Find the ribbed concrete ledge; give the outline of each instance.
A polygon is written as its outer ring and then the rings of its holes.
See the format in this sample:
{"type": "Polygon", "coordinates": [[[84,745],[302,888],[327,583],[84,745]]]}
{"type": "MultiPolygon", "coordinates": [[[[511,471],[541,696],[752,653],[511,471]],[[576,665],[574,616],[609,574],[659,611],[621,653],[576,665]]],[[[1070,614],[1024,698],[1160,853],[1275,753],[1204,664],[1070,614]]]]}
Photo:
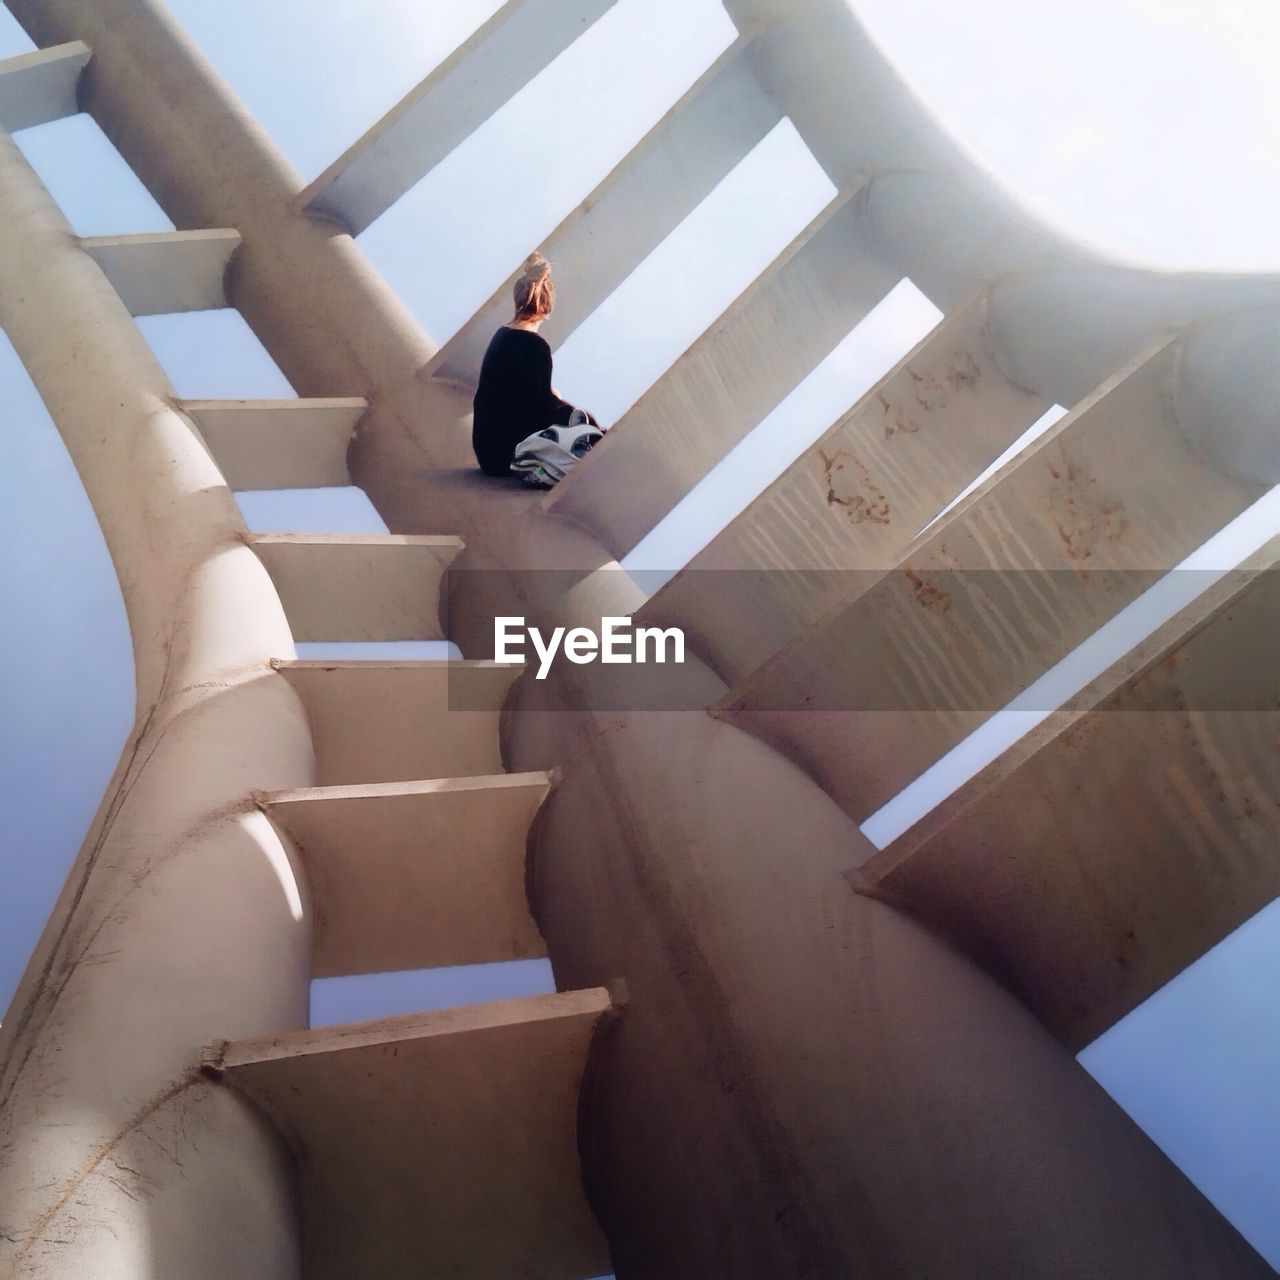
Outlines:
{"type": "Polygon", "coordinates": [[[1207,465],[1169,404],[1181,343],[1168,336],[1141,353],[913,542],[897,566],[881,574],[850,575],[852,599],[836,604],[721,701],[717,713],[774,743],[808,768],[857,821],[867,817],[1260,496],[1263,486],[1239,482],[1207,465]]]}
{"type": "Polygon", "coordinates": [[[363,397],[235,400],[185,400],[182,408],[197,424],[229,486],[236,491],[348,486],[351,482],[346,463],[347,448],[356,426],[369,405],[363,397]]]}
{"type": "Polygon", "coordinates": [[[79,40],[0,60],[0,126],[10,133],[77,114],[77,88],[81,74],[91,55],[89,47],[79,40]]]}
{"type": "Polygon", "coordinates": [[[644,605],[637,620],[647,625],[679,625],[698,638],[700,649],[727,683],[739,682],[823,616],[855,579],[851,571],[891,568],[929,520],[1048,407],[1046,398],[1010,382],[999,367],[991,341],[988,294],[982,293],[945,318],[911,352],[644,605]],[[750,627],[724,627],[724,618],[751,617],[750,627]]]}
{"type": "Polygon", "coordinates": [[[477,1280],[522,1276],[550,1280],[578,1280],[610,1270],[607,1248],[582,1194],[576,1140],[578,1093],[592,1035],[612,1005],[607,990],[596,988],[287,1034],[227,1045],[208,1055],[206,1070],[250,1097],[270,1116],[297,1151],[302,1193],[304,1265],[306,1280],[421,1280],[425,1277],[477,1280]]]}
{"type": "Polygon", "coordinates": [[[83,238],[80,245],[97,263],[134,317],[227,308],[225,279],[231,256],[241,243],[239,232],[230,229],[167,232],[83,238]]]}
{"type": "Polygon", "coordinates": [[[318,977],[503,961],[544,956],[546,947],[530,915],[525,892],[525,850],[529,826],[551,787],[550,774],[534,772],[483,777],[301,789],[262,796],[260,802],[269,817],[286,831],[303,857],[314,909],[312,975],[318,977]]]}
{"type": "Polygon", "coordinates": [[[464,546],[460,538],[432,536],[262,533],[250,535],[248,541],[265,565],[285,608],[295,641],[375,641],[436,640],[445,638],[438,609],[441,583],[447,567],[464,546]]]}
{"type": "Polygon", "coordinates": [[[386,662],[382,661],[294,661],[275,664],[301,696],[309,716],[316,750],[317,781],[322,785],[366,783],[496,774],[504,770],[499,743],[499,716],[511,685],[523,670],[523,665],[457,661],[386,662]]]}

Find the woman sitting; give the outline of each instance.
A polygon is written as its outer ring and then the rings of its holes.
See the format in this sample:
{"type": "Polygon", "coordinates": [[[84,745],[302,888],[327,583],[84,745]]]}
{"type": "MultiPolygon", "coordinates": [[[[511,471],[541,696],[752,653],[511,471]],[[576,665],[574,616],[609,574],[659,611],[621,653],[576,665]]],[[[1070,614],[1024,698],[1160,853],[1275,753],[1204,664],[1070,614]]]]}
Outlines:
{"type": "MultiPolygon", "coordinates": [[[[472,444],[481,469],[490,476],[510,475],[515,448],[529,437],[550,427],[568,426],[575,407],[560,398],[551,385],[552,357],[550,346],[537,330],[553,309],[555,289],[550,277],[550,264],[536,252],[526,262],[524,272],[514,286],[515,313],[512,321],[495,332],[483,359],[474,404],[472,444]]],[[[593,426],[596,421],[588,414],[582,414],[593,426]]]]}

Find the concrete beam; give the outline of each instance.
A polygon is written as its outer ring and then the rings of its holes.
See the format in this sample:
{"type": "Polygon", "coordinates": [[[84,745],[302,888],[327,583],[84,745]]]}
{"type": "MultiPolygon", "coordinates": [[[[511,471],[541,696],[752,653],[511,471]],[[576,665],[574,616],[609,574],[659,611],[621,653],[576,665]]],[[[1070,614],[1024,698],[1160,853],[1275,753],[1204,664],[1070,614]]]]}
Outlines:
{"type": "Polygon", "coordinates": [[[896,277],[863,251],[856,184],[840,193],[609,432],[604,441],[545,499],[544,510],[576,520],[597,535],[615,556],[621,558],[824,358],[896,282],[896,277]]]}
{"type": "Polygon", "coordinates": [[[1181,342],[1167,338],[1144,352],[925,532],[890,572],[849,573],[846,598],[722,700],[716,712],[775,743],[809,768],[826,789],[860,822],[1263,493],[1265,488],[1214,471],[1192,446],[1170,403],[1181,342]]]}
{"type": "Polygon", "coordinates": [[[1040,1019],[1074,1052],[1085,1046],[1280,893],[1280,662],[1280,539],[1248,566],[1224,579],[1084,690],[1069,709],[1053,716],[863,867],[855,882],[908,907],[949,933],[979,947],[1040,1019]]]}
{"type": "Polygon", "coordinates": [[[605,989],[590,989],[293,1033],[232,1044],[210,1054],[206,1069],[253,1100],[291,1140],[302,1157],[303,1273],[311,1280],[345,1280],[358,1274],[396,1280],[435,1276],[474,1280],[521,1275],[548,1280],[578,1280],[610,1270],[608,1250],[582,1194],[575,1134],[578,1094],[590,1042],[611,1004],[605,989]]]}
{"type": "Polygon", "coordinates": [[[277,663],[277,668],[303,699],[315,743],[317,783],[323,786],[497,774],[504,769],[499,743],[499,716],[512,684],[524,669],[520,665],[459,661],[297,661],[277,663]]]}
{"type": "MultiPolygon", "coordinates": [[[[741,36],[731,45],[616,167],[543,242],[542,251],[554,263],[563,283],[554,311],[540,330],[554,347],[562,343],[687,216],[782,118],[776,103],[762,91],[751,67],[752,36],[741,36]]],[[[518,266],[488,301],[440,351],[427,368],[433,374],[475,384],[487,344],[498,327],[512,318],[512,288],[522,269],[518,266]]]]}
{"type": "Polygon", "coordinates": [[[285,609],[295,641],[389,641],[445,638],[438,607],[443,575],[464,544],[459,538],[437,536],[257,533],[247,539],[268,570],[285,609]]]}
{"type": "Polygon", "coordinates": [[[0,60],[0,127],[10,133],[74,115],[78,112],[77,90],[81,73],[92,55],[89,47],[79,40],[0,60]]]}
{"type": "Polygon", "coordinates": [[[730,685],[740,681],[822,616],[851,587],[850,571],[888,568],[898,560],[924,524],[1047,408],[1047,398],[1009,381],[999,369],[991,339],[986,291],[952,313],[644,606],[638,617],[645,625],[680,626],[697,639],[698,650],[730,685]],[[748,618],[751,626],[727,625],[726,620],[748,618]]]}
{"type": "Polygon", "coordinates": [[[369,403],[364,398],[306,398],[269,400],[185,400],[181,407],[197,424],[230,488],[237,491],[350,486],[346,460],[348,444],[369,403]]]}
{"type": "Polygon", "coordinates": [[[267,815],[288,834],[302,855],[314,909],[312,977],[506,961],[545,955],[545,945],[529,913],[525,890],[525,845],[530,824],[550,788],[550,774],[532,773],[415,782],[310,788],[264,795],[260,801],[267,815]]]}
{"type": "Polygon", "coordinates": [[[231,257],[240,244],[240,234],[233,230],[197,230],[82,238],[81,246],[99,265],[133,316],[141,316],[227,308],[225,280],[231,257]]]}
{"type": "Polygon", "coordinates": [[[508,0],[502,8],[300,194],[299,204],[304,210],[337,219],[353,235],[358,235],[541,71],[614,4],[616,0],[508,0]]]}

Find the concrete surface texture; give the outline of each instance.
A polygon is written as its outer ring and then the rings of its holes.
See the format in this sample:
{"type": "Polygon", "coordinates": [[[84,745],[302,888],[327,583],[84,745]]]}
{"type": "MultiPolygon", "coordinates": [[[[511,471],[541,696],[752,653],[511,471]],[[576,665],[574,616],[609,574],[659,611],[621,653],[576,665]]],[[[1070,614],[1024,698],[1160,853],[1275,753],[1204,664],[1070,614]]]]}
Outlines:
{"type": "Polygon", "coordinates": [[[1243,586],[1170,624],[1153,652],[1093,686],[1078,719],[979,777],[959,807],[879,856],[854,821],[945,749],[983,709],[1021,687],[1280,476],[1274,371],[1257,366],[1280,313],[1280,284],[1267,278],[1159,276],[1100,260],[1036,226],[954,152],[837,0],[730,0],[742,37],[551,237],[583,288],[548,336],[562,338],[784,113],[831,177],[838,195],[549,499],[487,483],[469,469],[470,378],[496,299],[443,348],[413,322],[351,238],[609,5],[514,0],[308,189],[155,0],[9,0],[37,44],[67,48],[0,67],[0,121],[88,109],[181,231],[80,244],[6,136],[0,140],[0,319],[50,408],[101,520],[129,612],[138,669],[138,727],[0,1036],[0,1273],[31,1280],[336,1276],[585,1277],[612,1265],[622,1278],[1263,1277],[1271,1270],[1075,1063],[1069,1049],[1220,938],[1275,881],[1275,713],[1249,684],[1230,722],[1186,710],[1254,666],[1248,618],[1274,613],[1274,590],[1243,586]],[[649,605],[616,562],[906,274],[948,313],[944,322],[649,605]],[[304,1027],[310,975],[540,953],[546,947],[561,990],[548,997],[316,1031],[304,1027]],[[297,406],[176,400],[129,315],[225,302],[239,309],[302,397],[297,406]],[[490,661],[493,617],[516,613],[543,629],[641,613],[685,626],[695,657],[679,668],[560,667],[545,683],[490,661]],[[343,481],[337,454],[354,426],[348,465],[394,532],[384,537],[246,534],[229,489],[259,475],[283,485],[343,481]],[[462,663],[297,662],[293,640],[443,636],[461,646],[462,663]],[[1153,707],[1189,784],[1150,775],[1108,705],[1153,707]],[[922,534],[922,523],[1052,402],[1075,406],[1051,431],[922,534]],[[1081,735],[1091,735],[1089,816],[1060,827],[1047,851],[1025,793],[1070,796],[1081,784],[1081,735]],[[1137,834],[1180,850],[1177,910],[1152,912],[1137,834]],[[1127,983],[1108,969],[1119,917],[1141,961],[1127,983]],[[735,570],[704,593],[696,569],[735,570]],[[1223,776],[1257,778],[1246,802],[1223,776]],[[1044,929],[1075,945],[1035,946],[1044,929]],[[1104,873],[1115,897],[1086,891],[1104,873]]]}

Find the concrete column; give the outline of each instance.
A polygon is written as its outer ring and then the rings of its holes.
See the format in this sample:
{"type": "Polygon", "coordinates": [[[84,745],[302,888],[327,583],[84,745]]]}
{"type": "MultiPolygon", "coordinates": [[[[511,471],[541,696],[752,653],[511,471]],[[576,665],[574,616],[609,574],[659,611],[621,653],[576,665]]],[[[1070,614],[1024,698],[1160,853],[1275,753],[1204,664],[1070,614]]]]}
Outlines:
{"type": "Polygon", "coordinates": [[[231,495],[116,292],[74,235],[7,135],[0,135],[0,320],[47,405],[84,482],[116,567],[133,637],[138,719],[99,811],[0,1032],[0,1274],[31,1280],[135,1280],[144,1277],[294,1279],[299,1254],[285,1158],[274,1137],[246,1105],[201,1077],[198,1055],[204,1042],[306,1025],[309,927],[304,890],[276,833],[251,800],[255,789],[306,786],[314,775],[310,739],[299,699],[268,661],[292,655],[291,636],[266,572],[249,546],[231,495]]]}
{"type": "MultiPolygon", "coordinates": [[[[835,1277],[1078,1280],[1083,1276],[1264,1278],[1268,1269],[1007,990],[953,946],[884,903],[856,893],[849,879],[875,851],[825,794],[767,746],[696,711],[638,712],[637,667],[570,667],[541,685],[525,677],[508,712],[508,764],[562,771],[533,838],[529,894],[562,986],[624,976],[630,1000],[587,1080],[581,1111],[585,1178],[620,1276],[831,1280],[835,1277]]],[[[600,614],[633,611],[639,591],[611,562],[588,572],[589,544],[577,530],[538,519],[510,530],[510,556],[582,565],[567,592],[547,583],[563,574],[516,574],[529,618],[598,627],[600,614]]],[[[658,669],[692,701],[715,690],[715,679],[698,662],[658,669]]],[[[481,571],[455,583],[457,603],[478,610],[485,583],[502,575],[481,571]]]]}

